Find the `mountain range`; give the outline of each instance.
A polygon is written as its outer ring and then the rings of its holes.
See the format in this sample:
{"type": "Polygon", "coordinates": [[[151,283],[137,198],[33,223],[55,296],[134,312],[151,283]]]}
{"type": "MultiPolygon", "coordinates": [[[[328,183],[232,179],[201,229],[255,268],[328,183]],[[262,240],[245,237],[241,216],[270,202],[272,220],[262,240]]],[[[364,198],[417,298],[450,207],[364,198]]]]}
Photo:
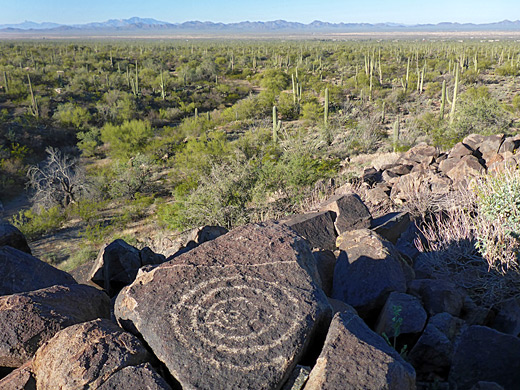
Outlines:
{"type": "Polygon", "coordinates": [[[148,18],[133,17],[128,19],[112,19],[102,22],[69,25],[45,22],[39,23],[28,21],[16,24],[0,24],[0,31],[5,33],[14,32],[18,33],[22,32],[37,33],[45,32],[49,33],[72,32],[84,33],[91,32],[104,32],[161,31],[210,33],[214,32],[239,33],[249,33],[306,32],[310,33],[321,32],[388,32],[395,31],[399,32],[412,31],[520,31],[520,20],[512,21],[506,20],[499,22],[482,24],[445,22],[436,24],[421,24],[409,25],[394,23],[331,23],[319,21],[314,21],[308,24],[279,20],[262,22],[258,21],[248,21],[233,23],[227,23],[192,21],[180,23],[171,23],[148,18]]]}

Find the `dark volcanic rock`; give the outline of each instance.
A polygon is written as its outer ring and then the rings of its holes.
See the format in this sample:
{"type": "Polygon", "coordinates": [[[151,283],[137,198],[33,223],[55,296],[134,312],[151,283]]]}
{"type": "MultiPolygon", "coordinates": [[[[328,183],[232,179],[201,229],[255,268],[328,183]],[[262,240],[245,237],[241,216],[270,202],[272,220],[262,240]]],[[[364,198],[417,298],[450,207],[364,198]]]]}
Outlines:
{"type": "Polygon", "coordinates": [[[313,256],[307,243],[286,225],[269,223],[248,225],[234,230],[214,240],[203,244],[172,261],[140,274],[133,284],[123,289],[116,300],[115,313],[120,324],[131,331],[139,333],[184,389],[275,389],[280,387],[289,376],[316,331],[330,320],[331,309],[324,294],[313,281],[312,274],[317,275],[313,256]]]}
{"type": "Polygon", "coordinates": [[[452,283],[445,280],[431,279],[416,279],[409,284],[409,293],[421,298],[425,308],[429,315],[434,315],[440,313],[446,312],[454,316],[459,316],[463,307],[466,295],[462,290],[458,288],[452,283]]]}
{"type": "Polygon", "coordinates": [[[4,223],[0,223],[0,246],[9,246],[27,253],[31,254],[30,248],[23,234],[14,226],[10,224],[4,223]]]}
{"type": "Polygon", "coordinates": [[[516,337],[502,333],[487,327],[475,325],[470,327],[462,334],[454,353],[453,362],[449,376],[450,385],[459,390],[468,390],[480,381],[496,382],[507,390],[517,390],[520,383],[520,340],[516,337]]]}
{"type": "Polygon", "coordinates": [[[330,296],[332,292],[334,270],[336,262],[336,258],[333,252],[329,250],[318,250],[313,252],[313,254],[321,281],[321,286],[326,295],[330,296]]]}
{"type": "Polygon", "coordinates": [[[110,318],[110,300],[105,293],[93,287],[82,285],[71,285],[69,286],[55,286],[36,291],[0,297],[0,366],[7,367],[18,367],[31,359],[38,348],[60,330],[68,326],[78,323],[92,320],[101,317],[110,318]]]}
{"type": "Polygon", "coordinates": [[[423,333],[409,353],[409,360],[416,369],[418,379],[432,381],[440,379],[446,380],[452,361],[455,342],[457,337],[465,326],[463,321],[446,313],[441,313],[431,317],[423,333]]]}
{"type": "Polygon", "coordinates": [[[400,390],[415,389],[415,372],[412,366],[403,360],[401,356],[385,342],[383,338],[371,331],[361,318],[351,313],[339,313],[334,316],[322,351],[310,375],[304,390],[332,390],[355,389],[376,389],[380,390],[391,389],[400,390]]]}
{"type": "Polygon", "coordinates": [[[370,227],[372,219],[370,212],[358,195],[351,193],[352,194],[336,195],[324,202],[321,206],[321,211],[325,211],[330,210],[335,214],[334,223],[338,235],[346,231],[370,227]]]}
{"type": "Polygon", "coordinates": [[[384,304],[389,294],[394,291],[401,292],[406,292],[406,279],[399,253],[390,242],[383,239],[371,230],[363,229],[344,233],[338,237],[338,247],[343,251],[337,259],[334,275],[332,298],[342,300],[355,308],[363,318],[376,315],[384,304]]]}
{"type": "Polygon", "coordinates": [[[334,218],[331,210],[322,212],[303,214],[292,216],[290,219],[282,221],[283,222],[308,241],[312,248],[318,248],[330,250],[335,250],[336,248],[335,244],[337,235],[334,226],[334,218]]]}
{"type": "Polygon", "coordinates": [[[520,334],[520,298],[516,297],[502,302],[494,306],[493,309],[496,313],[493,321],[491,327],[501,332],[517,336],[520,334]]]}
{"type": "Polygon", "coordinates": [[[145,248],[141,251],[130,245],[121,239],[117,239],[108,245],[104,246],[100,251],[91,272],[91,281],[96,284],[104,288],[110,296],[114,296],[122,287],[131,283],[135,278],[140,267],[147,265],[156,265],[165,261],[165,256],[152,252],[149,248],[145,248]]]}
{"type": "Polygon", "coordinates": [[[409,228],[410,222],[410,216],[408,212],[393,212],[387,214],[372,221],[372,229],[378,234],[395,245],[401,235],[409,228]]]}
{"type": "Polygon", "coordinates": [[[402,293],[392,292],[388,298],[380,314],[376,327],[376,332],[379,334],[385,333],[389,337],[394,337],[394,320],[396,307],[399,312],[399,316],[402,320],[400,331],[401,334],[414,333],[420,333],[424,328],[427,319],[427,315],[418,298],[407,294],[402,293]]]}
{"type": "Polygon", "coordinates": [[[150,357],[148,352],[136,337],[123,331],[110,321],[101,319],[71,326],[59,332],[37,351],[33,363],[33,367],[36,378],[38,390],[74,390],[86,388],[97,388],[110,378],[114,374],[126,367],[139,365],[148,361],[150,357]]]}
{"type": "Polygon", "coordinates": [[[0,247],[0,295],[6,295],[23,292],[32,291],[56,285],[61,285],[76,284],[74,278],[66,272],[59,270],[52,266],[24,252],[8,246],[0,247]]]}
{"type": "Polygon", "coordinates": [[[162,377],[158,375],[149,363],[145,363],[137,366],[128,366],[116,372],[105,382],[101,386],[96,389],[101,390],[121,390],[125,389],[144,390],[171,390],[171,388],[162,377]]]}

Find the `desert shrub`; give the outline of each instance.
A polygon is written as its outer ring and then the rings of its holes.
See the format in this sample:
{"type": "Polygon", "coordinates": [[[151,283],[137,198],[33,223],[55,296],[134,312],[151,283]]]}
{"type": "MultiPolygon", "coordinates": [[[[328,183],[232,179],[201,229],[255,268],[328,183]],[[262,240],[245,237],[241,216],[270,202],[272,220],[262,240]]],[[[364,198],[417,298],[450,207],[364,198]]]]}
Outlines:
{"type": "Polygon", "coordinates": [[[87,127],[89,122],[92,118],[92,117],[87,109],[83,107],[75,105],[72,103],[66,103],[58,106],[56,111],[53,116],[53,118],[63,125],[73,127],[79,129],[83,129],[87,127]]]}
{"type": "Polygon", "coordinates": [[[112,179],[108,191],[111,198],[116,199],[120,198],[129,199],[134,199],[138,193],[147,192],[151,185],[151,178],[154,168],[154,164],[151,158],[142,154],[137,154],[136,156],[126,161],[122,160],[119,160],[114,163],[112,167],[112,179]]]}
{"type": "Polygon", "coordinates": [[[314,122],[318,122],[319,120],[323,118],[323,107],[318,104],[318,102],[314,101],[308,101],[310,102],[303,103],[301,109],[301,115],[302,119],[307,120],[314,122]]]}
{"type": "Polygon", "coordinates": [[[87,131],[81,131],[77,133],[78,142],[77,144],[78,148],[82,151],[83,156],[90,157],[94,156],[96,149],[101,143],[100,135],[101,136],[100,130],[96,128],[93,128],[87,131]]]}
{"type": "Polygon", "coordinates": [[[466,288],[476,301],[489,307],[518,293],[520,286],[520,203],[520,172],[515,169],[506,171],[495,176],[490,175],[482,177],[474,183],[471,190],[459,190],[438,214],[430,215],[421,226],[421,231],[426,240],[415,240],[419,250],[425,254],[421,257],[421,262],[439,277],[450,279],[461,287],[466,288]]]}
{"type": "Polygon", "coordinates": [[[500,76],[517,76],[519,71],[518,66],[507,63],[495,69],[495,73],[500,76]]]}
{"type": "Polygon", "coordinates": [[[461,95],[460,107],[457,107],[454,121],[450,127],[450,132],[449,137],[456,142],[460,141],[466,136],[472,133],[477,133],[487,135],[499,133],[506,131],[510,127],[511,119],[509,113],[501,107],[499,103],[489,95],[486,89],[476,89],[470,88],[466,94],[461,95]]]}
{"type": "Polygon", "coordinates": [[[116,156],[128,158],[144,149],[148,140],[152,137],[153,131],[149,122],[141,120],[132,120],[130,121],[126,121],[120,125],[106,124],[101,130],[101,140],[105,143],[109,143],[111,152],[116,156]]]}
{"type": "Polygon", "coordinates": [[[37,238],[57,230],[60,228],[65,219],[65,212],[57,206],[46,209],[43,209],[38,212],[31,210],[31,209],[19,211],[17,215],[15,215],[11,218],[10,223],[17,227],[29,240],[37,238]]]}

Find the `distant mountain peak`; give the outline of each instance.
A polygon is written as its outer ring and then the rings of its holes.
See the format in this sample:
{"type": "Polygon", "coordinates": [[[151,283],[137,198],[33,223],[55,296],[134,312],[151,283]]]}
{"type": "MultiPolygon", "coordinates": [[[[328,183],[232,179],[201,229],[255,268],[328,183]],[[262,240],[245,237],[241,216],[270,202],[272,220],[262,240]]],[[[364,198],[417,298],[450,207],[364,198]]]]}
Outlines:
{"type": "Polygon", "coordinates": [[[222,32],[230,33],[237,32],[271,32],[275,33],[280,32],[361,32],[426,31],[520,31],[520,21],[505,20],[494,23],[477,24],[471,23],[445,22],[434,24],[420,24],[410,25],[389,22],[385,23],[355,23],[349,22],[333,23],[315,20],[307,24],[296,22],[292,22],[281,19],[269,21],[247,21],[231,23],[223,23],[193,20],[180,23],[172,23],[161,21],[151,18],[143,18],[135,16],[127,19],[110,19],[103,22],[69,25],[53,23],[36,23],[31,21],[15,24],[6,24],[0,25],[0,31],[9,32],[35,31],[40,32],[45,31],[58,33],[62,31],[86,31],[91,32],[128,31],[156,30],[179,32],[199,32],[203,33],[222,32]]]}

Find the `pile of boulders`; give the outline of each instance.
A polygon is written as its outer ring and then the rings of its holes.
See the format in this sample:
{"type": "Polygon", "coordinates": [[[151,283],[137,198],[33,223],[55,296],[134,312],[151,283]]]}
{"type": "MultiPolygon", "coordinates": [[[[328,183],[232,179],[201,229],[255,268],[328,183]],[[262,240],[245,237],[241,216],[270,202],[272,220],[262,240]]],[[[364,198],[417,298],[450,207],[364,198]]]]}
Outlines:
{"type": "MultiPolygon", "coordinates": [[[[185,241],[159,255],[148,248],[138,250],[119,239],[104,247],[81,285],[69,275],[31,256],[23,235],[9,224],[0,228],[0,293],[0,389],[274,389],[295,390],[334,389],[517,389],[520,382],[520,299],[513,298],[490,308],[478,306],[462,288],[421,268],[417,251],[409,250],[416,229],[408,212],[395,212],[374,219],[365,203],[355,193],[338,193],[311,213],[292,216],[284,220],[242,226],[230,231],[217,227],[205,227],[186,234],[185,241]]],[[[389,197],[399,197],[399,183],[412,175],[430,175],[426,185],[444,192],[441,182],[450,187],[464,181],[472,171],[496,169],[516,158],[517,138],[470,137],[444,155],[423,144],[404,154],[398,162],[365,173],[365,184],[389,197]]]]}

